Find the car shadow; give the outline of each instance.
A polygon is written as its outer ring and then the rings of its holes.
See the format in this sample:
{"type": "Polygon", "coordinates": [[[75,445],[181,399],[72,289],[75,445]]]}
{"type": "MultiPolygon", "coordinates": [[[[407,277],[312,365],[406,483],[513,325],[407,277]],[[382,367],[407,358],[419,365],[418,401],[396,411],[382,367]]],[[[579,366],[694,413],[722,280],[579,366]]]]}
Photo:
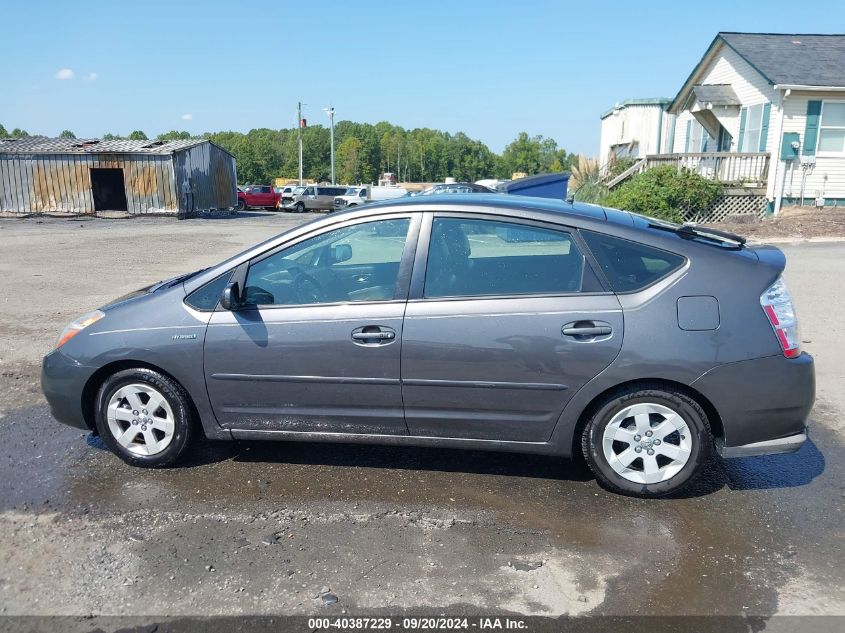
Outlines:
{"type": "Polygon", "coordinates": [[[826,464],[825,457],[813,440],[809,439],[800,450],[795,453],[723,460],[723,466],[727,479],[727,484],[731,490],[760,490],[798,487],[808,485],[825,471],[826,464]]]}
{"type": "MultiPolygon", "coordinates": [[[[259,441],[204,441],[199,442],[182,460],[176,468],[190,469],[223,462],[307,465],[347,468],[367,468],[429,472],[459,473],[582,482],[593,480],[593,475],[580,455],[570,460],[553,456],[446,448],[404,447],[334,443],[259,441]]],[[[801,487],[809,484],[825,471],[825,458],[814,442],[809,440],[800,450],[793,454],[764,456],[723,460],[715,457],[703,466],[702,472],[685,490],[664,499],[684,499],[708,496],[727,486],[731,490],[763,490],[801,487]]],[[[107,451],[107,447],[99,437],[89,433],[86,441],[91,448],[107,451]]]]}

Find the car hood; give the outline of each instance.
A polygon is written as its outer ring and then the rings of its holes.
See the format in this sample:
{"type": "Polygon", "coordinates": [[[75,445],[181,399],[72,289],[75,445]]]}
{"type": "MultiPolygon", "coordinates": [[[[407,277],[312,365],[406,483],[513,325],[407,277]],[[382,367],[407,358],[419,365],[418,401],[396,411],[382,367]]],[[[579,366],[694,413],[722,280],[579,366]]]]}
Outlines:
{"type": "Polygon", "coordinates": [[[184,281],[201,273],[207,269],[201,269],[190,273],[181,275],[168,279],[159,281],[116,298],[104,305],[99,309],[106,310],[131,302],[135,301],[164,289],[173,287],[180,284],[184,281]]]}

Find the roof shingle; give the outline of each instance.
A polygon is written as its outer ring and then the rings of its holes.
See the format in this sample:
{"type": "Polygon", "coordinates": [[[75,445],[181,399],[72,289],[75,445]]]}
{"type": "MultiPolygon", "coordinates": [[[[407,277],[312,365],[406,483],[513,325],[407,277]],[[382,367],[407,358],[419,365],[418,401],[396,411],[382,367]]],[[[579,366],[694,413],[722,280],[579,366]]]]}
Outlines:
{"type": "Polygon", "coordinates": [[[845,87],[845,35],[739,33],[723,32],[717,35],[731,48],[751,65],[772,84],[817,86],[824,87],[845,87]]]}

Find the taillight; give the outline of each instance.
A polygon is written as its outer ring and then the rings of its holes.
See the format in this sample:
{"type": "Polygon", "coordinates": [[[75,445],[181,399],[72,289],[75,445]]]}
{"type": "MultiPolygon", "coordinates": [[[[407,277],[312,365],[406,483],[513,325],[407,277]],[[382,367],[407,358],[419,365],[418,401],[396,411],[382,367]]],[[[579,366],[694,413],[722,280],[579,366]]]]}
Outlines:
{"type": "Polygon", "coordinates": [[[801,354],[798,324],[791,296],[783,279],[779,277],[760,297],[761,305],[771,324],[785,356],[789,358],[795,358],[801,354]]]}

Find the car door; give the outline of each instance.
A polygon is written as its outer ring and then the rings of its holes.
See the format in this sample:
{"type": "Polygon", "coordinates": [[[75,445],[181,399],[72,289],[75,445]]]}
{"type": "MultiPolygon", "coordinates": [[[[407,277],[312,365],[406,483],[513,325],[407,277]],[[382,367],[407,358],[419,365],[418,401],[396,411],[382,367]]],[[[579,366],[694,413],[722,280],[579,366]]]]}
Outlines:
{"type": "Polygon", "coordinates": [[[402,325],[414,248],[419,228],[419,216],[409,214],[351,221],[322,230],[256,258],[238,269],[232,279],[243,288],[243,307],[230,311],[218,308],[211,317],[205,341],[205,369],[208,392],[219,423],[224,427],[260,431],[407,434],[403,413],[399,369],[402,325]],[[355,276],[364,268],[372,273],[369,284],[358,283],[355,276]]]}
{"type": "Polygon", "coordinates": [[[621,349],[624,316],[616,296],[603,288],[588,261],[580,238],[561,227],[487,217],[438,214],[425,214],[402,337],[402,388],[407,422],[411,435],[530,442],[547,442],[565,405],[579,388],[609,365],[621,349]]]}

